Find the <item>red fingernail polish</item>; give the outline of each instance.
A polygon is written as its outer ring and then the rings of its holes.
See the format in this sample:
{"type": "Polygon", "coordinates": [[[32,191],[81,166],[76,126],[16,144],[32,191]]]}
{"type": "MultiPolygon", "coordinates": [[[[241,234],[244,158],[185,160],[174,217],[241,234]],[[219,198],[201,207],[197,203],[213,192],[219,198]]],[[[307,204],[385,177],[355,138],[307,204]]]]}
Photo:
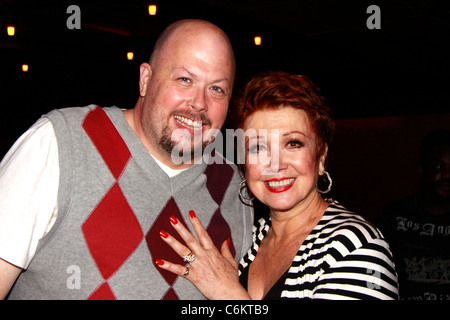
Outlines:
{"type": "Polygon", "coordinates": [[[196,217],[196,215],[194,211],[192,209],[191,211],[190,209],[189,214],[191,218],[191,219],[195,219],[196,217]]]}
{"type": "Polygon", "coordinates": [[[178,222],[177,218],[176,217],[172,215],[170,218],[170,219],[173,224],[177,224],[178,222]]]}
{"type": "Polygon", "coordinates": [[[159,234],[160,234],[160,236],[164,237],[162,238],[167,238],[168,237],[168,233],[163,230],[161,230],[159,234]]]}
{"type": "Polygon", "coordinates": [[[229,248],[230,244],[230,238],[227,238],[227,245],[229,248]]]}
{"type": "Polygon", "coordinates": [[[164,265],[164,261],[160,260],[161,259],[157,259],[156,258],[155,263],[160,266],[163,265],[164,265]]]}

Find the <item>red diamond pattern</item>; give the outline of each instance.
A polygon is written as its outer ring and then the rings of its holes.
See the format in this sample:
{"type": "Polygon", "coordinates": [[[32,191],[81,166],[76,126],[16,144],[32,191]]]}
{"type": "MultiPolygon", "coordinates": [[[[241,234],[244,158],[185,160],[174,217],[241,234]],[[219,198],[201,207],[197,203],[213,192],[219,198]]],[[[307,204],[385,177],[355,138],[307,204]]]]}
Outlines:
{"type": "Polygon", "coordinates": [[[123,171],[128,161],[131,157],[131,153],[122,138],[105,112],[98,106],[89,112],[83,122],[83,127],[100,154],[116,180],[120,175],[123,171]]]}
{"type": "Polygon", "coordinates": [[[105,280],[109,279],[117,270],[135,249],[143,237],[143,234],[139,224],[131,208],[124,197],[117,181],[111,189],[85,222],[82,227],[83,233],[92,256],[98,267],[100,272],[105,280]]]}
{"type": "MultiPolygon", "coordinates": [[[[153,259],[159,258],[179,264],[183,264],[184,263],[180,256],[166,244],[161,239],[159,233],[162,229],[168,232],[181,243],[185,243],[173,228],[170,223],[170,218],[173,214],[183,225],[187,226],[182,216],[180,211],[173,198],[171,198],[151,227],[145,237],[149,249],[153,259]]],[[[178,276],[170,272],[160,268],[157,269],[170,287],[172,286],[178,276]]],[[[172,299],[176,293],[168,293],[172,299]]]]}
{"type": "Polygon", "coordinates": [[[205,174],[207,178],[206,186],[211,196],[216,203],[220,206],[223,200],[223,198],[233,176],[233,169],[227,164],[223,164],[213,163],[205,170],[205,174]]]}
{"type": "Polygon", "coordinates": [[[169,289],[161,300],[179,300],[179,298],[175,291],[171,286],[170,289],[169,289]]]}
{"type": "Polygon", "coordinates": [[[105,112],[101,108],[97,107],[87,114],[83,123],[83,127],[116,180],[110,189],[82,225],[82,231],[87,245],[92,257],[105,281],[90,295],[88,299],[117,299],[107,281],[120,267],[132,253],[143,239],[143,233],[139,223],[132,209],[125,198],[117,181],[131,157],[130,151],[105,112]]]}
{"type": "Polygon", "coordinates": [[[235,250],[229,226],[226,222],[221,213],[220,208],[224,196],[233,176],[233,169],[227,164],[220,164],[214,163],[209,165],[205,172],[207,179],[206,186],[213,199],[219,206],[211,220],[207,228],[208,233],[211,237],[214,243],[219,250],[223,242],[229,238],[230,238],[230,250],[234,257],[235,255],[235,250]]]}
{"type": "Polygon", "coordinates": [[[107,282],[104,282],[101,286],[88,297],[88,300],[116,300],[116,298],[110,287],[107,282]]]}
{"type": "Polygon", "coordinates": [[[231,242],[231,234],[229,226],[224,219],[221,213],[220,208],[218,208],[215,213],[210,222],[207,229],[208,233],[211,237],[215,246],[220,250],[222,244],[226,239],[230,238],[230,244],[229,248],[233,256],[235,256],[235,250],[234,245],[232,240],[231,242]]]}

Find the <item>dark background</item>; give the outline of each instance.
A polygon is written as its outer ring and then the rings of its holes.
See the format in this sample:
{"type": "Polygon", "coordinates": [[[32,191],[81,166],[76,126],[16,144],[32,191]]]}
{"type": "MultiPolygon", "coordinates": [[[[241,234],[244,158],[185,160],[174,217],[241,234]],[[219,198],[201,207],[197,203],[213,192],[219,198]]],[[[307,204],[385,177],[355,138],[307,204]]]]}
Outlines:
{"type": "Polygon", "coordinates": [[[359,0],[343,1],[321,0],[247,0],[75,1],[60,1],[0,0],[0,157],[4,155],[15,140],[44,113],[56,108],[97,104],[101,106],[115,105],[122,108],[132,108],[137,100],[139,65],[148,60],[157,35],[171,22],[185,18],[202,18],[215,23],[225,30],[233,44],[237,61],[237,88],[254,73],[271,69],[280,69],[288,72],[305,74],[318,84],[330,102],[337,120],[335,140],[330,147],[329,171],[333,179],[333,191],[329,194],[346,206],[372,220],[382,206],[393,200],[415,191],[417,183],[417,147],[422,136],[430,130],[450,126],[449,68],[450,52],[450,1],[370,1],[359,0]],[[71,15],[65,12],[72,3],[81,8],[81,30],[69,30],[65,23],[71,15]],[[381,29],[369,30],[365,24],[370,15],[366,10],[373,3],[381,8],[381,29]],[[157,16],[149,16],[147,7],[151,2],[158,5],[157,16]],[[8,37],[5,27],[11,23],[16,27],[16,36],[8,37]],[[256,35],[262,36],[262,46],[255,46],[252,39],[256,35]],[[134,51],[134,61],[126,60],[126,51],[134,51]],[[26,74],[20,69],[24,62],[30,65],[26,74]]]}

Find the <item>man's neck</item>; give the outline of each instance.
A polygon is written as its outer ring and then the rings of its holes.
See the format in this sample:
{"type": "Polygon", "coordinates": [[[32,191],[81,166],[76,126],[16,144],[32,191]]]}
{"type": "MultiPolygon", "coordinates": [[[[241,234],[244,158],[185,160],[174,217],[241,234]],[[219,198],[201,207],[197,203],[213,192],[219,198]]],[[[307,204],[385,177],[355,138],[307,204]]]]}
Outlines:
{"type": "Polygon", "coordinates": [[[435,198],[424,192],[420,192],[418,198],[421,205],[425,211],[432,215],[441,215],[445,214],[450,213],[450,201],[439,200],[435,198]]]}

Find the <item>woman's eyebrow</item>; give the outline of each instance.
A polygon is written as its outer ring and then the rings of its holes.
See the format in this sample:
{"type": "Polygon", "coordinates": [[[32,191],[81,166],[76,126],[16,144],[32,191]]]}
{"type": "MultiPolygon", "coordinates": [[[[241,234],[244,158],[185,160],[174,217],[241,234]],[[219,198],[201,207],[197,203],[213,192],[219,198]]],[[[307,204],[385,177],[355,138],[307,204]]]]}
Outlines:
{"type": "Polygon", "coordinates": [[[292,134],[297,133],[302,135],[306,137],[307,137],[309,136],[305,133],[297,130],[292,131],[286,132],[282,134],[283,138],[284,136],[288,136],[292,134]]]}

